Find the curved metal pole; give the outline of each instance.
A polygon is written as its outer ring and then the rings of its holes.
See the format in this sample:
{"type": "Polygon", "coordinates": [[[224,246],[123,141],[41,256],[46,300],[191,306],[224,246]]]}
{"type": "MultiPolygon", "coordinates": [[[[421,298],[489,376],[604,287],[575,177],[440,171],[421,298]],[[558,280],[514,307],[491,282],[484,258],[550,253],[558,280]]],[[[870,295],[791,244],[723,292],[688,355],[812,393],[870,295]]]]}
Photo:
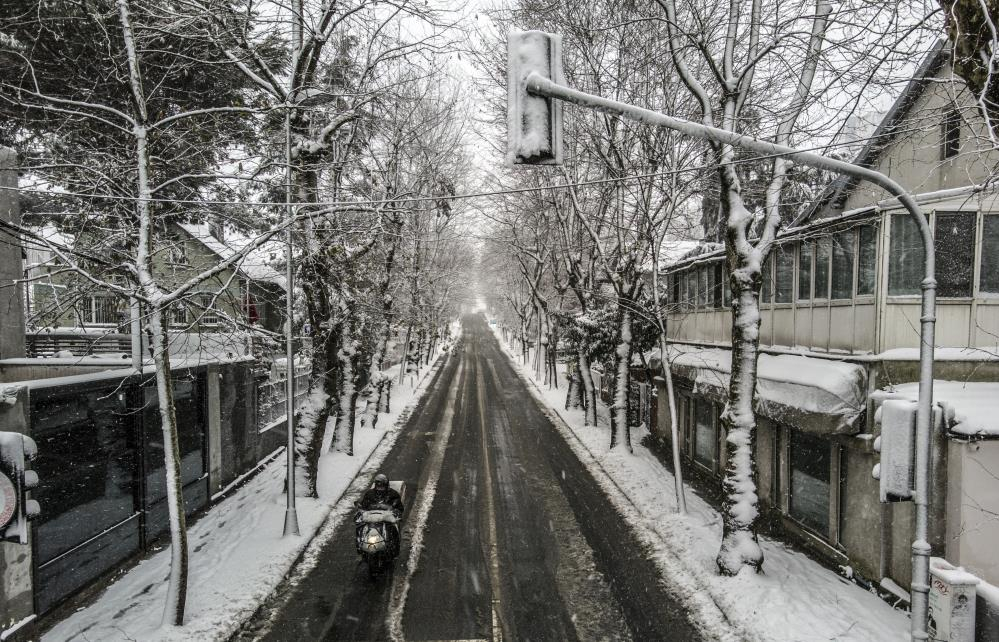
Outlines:
{"type": "Polygon", "coordinates": [[[894,180],[877,171],[810,152],[768,142],[726,130],[711,127],[575,90],[558,84],[532,71],[524,81],[529,94],[564,100],[577,105],[659,127],[664,127],[692,137],[744,148],[767,155],[786,157],[798,163],[860,178],[883,188],[897,198],[918,226],[924,248],[924,278],[921,284],[922,292],[920,343],[920,373],[916,425],[914,506],[915,518],[912,547],[911,620],[911,635],[914,640],[928,640],[926,629],[929,586],[929,567],[928,516],[933,380],[936,291],[934,245],[928,222],[921,213],[915,199],[894,180]]]}

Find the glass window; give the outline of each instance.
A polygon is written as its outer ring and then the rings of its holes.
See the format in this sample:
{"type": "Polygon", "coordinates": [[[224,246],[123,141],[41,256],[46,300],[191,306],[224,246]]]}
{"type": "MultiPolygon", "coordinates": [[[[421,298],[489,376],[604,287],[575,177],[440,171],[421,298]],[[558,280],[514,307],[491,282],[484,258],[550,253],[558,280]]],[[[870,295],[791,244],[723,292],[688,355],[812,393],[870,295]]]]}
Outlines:
{"type": "Polygon", "coordinates": [[[812,277],[812,259],[814,246],[812,241],[803,241],[799,246],[798,273],[798,300],[806,301],[811,299],[812,277]]]}
{"type": "Polygon", "coordinates": [[[977,213],[972,212],[936,213],[935,246],[936,276],[938,284],[937,294],[941,297],[970,297],[972,292],[975,229],[977,213]]]}
{"type": "MultiPolygon", "coordinates": [[[[889,261],[889,278],[888,295],[914,295],[920,293],[920,284],[922,279],[924,258],[923,245],[917,225],[908,214],[896,214],[891,217],[889,261]]],[[[941,272],[938,265],[938,279],[941,272]]]]}
{"type": "Polygon", "coordinates": [[[832,238],[832,299],[849,299],[853,297],[854,254],[855,234],[850,230],[835,234],[832,238]]]}
{"type": "Polygon", "coordinates": [[[980,291],[984,293],[999,294],[999,215],[985,215],[983,219],[983,235],[980,283],[980,291]]]}
{"type": "Polygon", "coordinates": [[[772,268],[773,258],[771,254],[764,262],[762,268],[762,278],[761,301],[763,303],[770,303],[772,299],[773,283],[773,273],[772,268]]]}
{"type": "Polygon", "coordinates": [[[712,306],[715,308],[719,308],[723,306],[723,265],[720,261],[713,265],[713,284],[712,291],[713,297],[712,306]]]}
{"type": "Polygon", "coordinates": [[[708,266],[701,266],[698,271],[699,278],[698,303],[700,308],[704,308],[708,306],[710,299],[710,270],[708,266]]]}
{"type": "Polygon", "coordinates": [[[695,433],[694,440],[695,444],[694,455],[695,460],[703,465],[713,469],[715,463],[717,450],[717,439],[714,426],[714,404],[698,398],[695,402],[695,433]]]}
{"type": "Polygon", "coordinates": [[[832,237],[824,237],[816,240],[816,249],[814,273],[815,273],[814,284],[814,298],[819,299],[829,299],[829,276],[830,262],[832,250],[832,237]]]}
{"type": "Polygon", "coordinates": [[[857,296],[873,295],[876,281],[877,229],[875,225],[866,225],[859,228],[858,274],[857,283],[857,296]]]}
{"type": "Polygon", "coordinates": [[[200,318],[199,320],[201,324],[207,326],[218,325],[221,320],[217,310],[218,299],[213,295],[203,293],[200,297],[200,308],[199,312],[200,318]]]}
{"type": "Polygon", "coordinates": [[[941,160],[947,160],[957,155],[960,149],[961,125],[961,117],[959,112],[955,109],[949,109],[944,112],[941,128],[941,160]]]}
{"type": "Polygon", "coordinates": [[[96,389],[70,391],[65,388],[56,388],[32,393],[32,432],[38,446],[39,458],[32,464],[43,483],[32,493],[44,509],[35,522],[35,564],[41,565],[127,519],[137,512],[136,497],[138,478],[137,446],[132,414],[128,412],[124,392],[113,385],[96,389]]]}
{"type": "Polygon", "coordinates": [[[819,438],[798,431],[792,430],[790,434],[789,454],[790,466],[790,492],[789,513],[795,520],[824,535],[828,535],[829,527],[831,452],[829,443],[819,438]]]}
{"type": "Polygon", "coordinates": [[[727,267],[723,267],[722,288],[722,302],[723,306],[727,307],[731,306],[732,297],[731,286],[729,278],[729,273],[727,267]]]}
{"type": "Polygon", "coordinates": [[[793,299],[794,263],[794,255],[792,246],[783,246],[776,249],[775,303],[791,303],[793,299]]]}
{"type": "Polygon", "coordinates": [[[686,300],[688,309],[695,309],[697,301],[697,273],[696,269],[689,269],[686,273],[686,280],[687,288],[685,300],[686,300]]]}
{"type": "Polygon", "coordinates": [[[671,287],[673,303],[675,305],[680,302],[680,275],[677,273],[672,273],[669,277],[671,287]]]}

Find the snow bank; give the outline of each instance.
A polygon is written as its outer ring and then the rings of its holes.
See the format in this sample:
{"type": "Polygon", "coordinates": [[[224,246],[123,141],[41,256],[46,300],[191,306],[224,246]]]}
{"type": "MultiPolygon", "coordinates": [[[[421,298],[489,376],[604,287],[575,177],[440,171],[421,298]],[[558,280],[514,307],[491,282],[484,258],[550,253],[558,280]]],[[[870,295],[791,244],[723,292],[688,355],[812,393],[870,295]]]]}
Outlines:
{"type": "MultiPolygon", "coordinates": [[[[933,400],[944,409],[945,423],[951,433],[970,436],[999,436],[999,382],[965,382],[934,380],[933,400]]],[[[885,390],[915,401],[918,396],[918,382],[898,384],[885,390]]]]}
{"type": "Polygon", "coordinates": [[[393,426],[388,429],[356,429],[353,458],[339,452],[329,452],[321,458],[318,480],[320,499],[298,498],[297,505],[302,537],[283,537],[285,460],[282,456],[264,466],[263,471],[220,503],[189,528],[190,570],[185,626],[176,628],[158,629],[165,598],[170,558],[168,546],[146,559],[114,581],[94,603],[72,614],[43,635],[44,642],[141,640],[145,641],[228,640],[290,572],[314,563],[316,549],[329,539],[367,483],[355,484],[355,477],[371,475],[387,454],[433,374],[445,361],[440,357],[433,368],[426,368],[416,383],[392,386],[392,411],[380,418],[379,426],[393,426]]]}
{"type": "MultiPolygon", "coordinates": [[[[908,639],[909,621],[906,613],[894,610],[874,594],[867,592],[779,541],[761,537],[760,542],[765,555],[764,574],[744,572],[733,578],[718,576],[715,560],[722,534],[721,514],[688,487],[687,492],[688,515],[677,515],[673,476],[653,453],[638,443],[649,433],[644,427],[633,429],[634,455],[608,451],[609,434],[605,415],[597,427],[584,427],[582,411],[564,411],[564,389],[546,390],[510,355],[514,367],[530,383],[554,423],[620,511],[651,550],[670,592],[685,606],[688,613],[709,639],[803,642],[823,640],[891,641],[908,639]]],[[[792,364],[777,361],[784,373],[780,381],[796,382],[800,373],[788,372],[792,364]]],[[[500,332],[493,329],[502,345],[500,332]]]]}

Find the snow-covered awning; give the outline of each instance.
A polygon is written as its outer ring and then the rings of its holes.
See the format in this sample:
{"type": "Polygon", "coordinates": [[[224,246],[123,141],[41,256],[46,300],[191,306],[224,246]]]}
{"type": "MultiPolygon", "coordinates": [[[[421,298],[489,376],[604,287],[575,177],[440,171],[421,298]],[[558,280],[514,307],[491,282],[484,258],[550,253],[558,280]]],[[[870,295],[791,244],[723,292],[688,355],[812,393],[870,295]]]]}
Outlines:
{"type": "MultiPolygon", "coordinates": [[[[857,424],[866,407],[866,369],[860,364],[796,355],[771,355],[763,354],[759,356],[755,406],[760,413],[774,420],[807,432],[819,434],[855,434],[858,430],[857,424]]],[[[674,345],[671,354],[671,361],[674,372],[694,382],[695,392],[723,403],[727,400],[727,393],[731,370],[731,350],[718,348],[698,348],[674,345]]]]}
{"type": "MultiPolygon", "coordinates": [[[[992,438],[999,437],[999,382],[967,382],[934,380],[933,400],[943,409],[945,425],[950,433],[970,437],[983,437],[992,438]]],[[[914,400],[918,397],[918,383],[914,382],[895,385],[884,390],[885,393],[914,400]]]]}

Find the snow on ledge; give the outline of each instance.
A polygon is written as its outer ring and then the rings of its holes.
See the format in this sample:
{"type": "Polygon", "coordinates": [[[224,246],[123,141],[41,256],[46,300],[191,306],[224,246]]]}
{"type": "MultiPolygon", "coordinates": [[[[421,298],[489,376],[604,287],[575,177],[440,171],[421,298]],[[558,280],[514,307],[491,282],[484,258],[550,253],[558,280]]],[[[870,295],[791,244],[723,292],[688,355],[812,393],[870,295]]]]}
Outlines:
{"type": "MultiPolygon", "coordinates": [[[[973,437],[999,437],[999,382],[966,382],[934,380],[933,400],[944,410],[945,423],[951,433],[973,437]]],[[[916,400],[918,396],[918,382],[897,384],[884,390],[901,397],[916,400]]]]}
{"type": "MultiPolygon", "coordinates": [[[[788,413],[804,415],[822,422],[822,432],[843,433],[852,432],[856,420],[866,409],[866,369],[860,364],[794,355],[777,355],[761,354],[758,361],[757,402],[772,416],[788,413]]],[[[727,392],[731,369],[731,351],[724,349],[691,349],[685,346],[673,346],[671,361],[673,367],[685,367],[695,371],[695,390],[713,389],[727,392]]]]}

